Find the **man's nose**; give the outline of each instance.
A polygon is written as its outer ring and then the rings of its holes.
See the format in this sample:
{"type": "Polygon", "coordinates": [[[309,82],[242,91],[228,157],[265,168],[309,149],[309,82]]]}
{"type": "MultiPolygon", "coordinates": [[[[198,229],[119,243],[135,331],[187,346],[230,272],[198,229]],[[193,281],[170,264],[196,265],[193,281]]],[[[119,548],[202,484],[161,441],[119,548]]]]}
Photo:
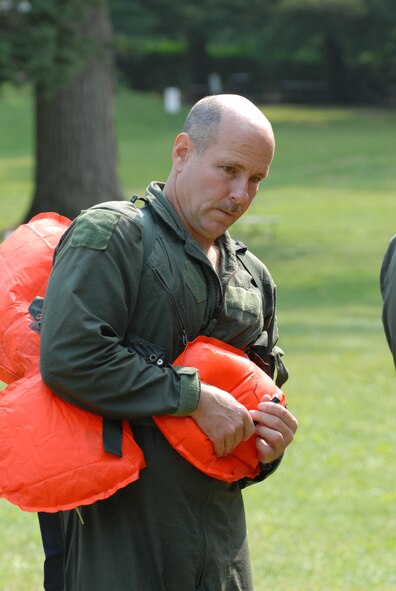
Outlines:
{"type": "Polygon", "coordinates": [[[249,201],[250,197],[249,192],[249,183],[247,179],[241,177],[234,180],[231,190],[231,196],[235,202],[239,204],[243,204],[249,201]]]}

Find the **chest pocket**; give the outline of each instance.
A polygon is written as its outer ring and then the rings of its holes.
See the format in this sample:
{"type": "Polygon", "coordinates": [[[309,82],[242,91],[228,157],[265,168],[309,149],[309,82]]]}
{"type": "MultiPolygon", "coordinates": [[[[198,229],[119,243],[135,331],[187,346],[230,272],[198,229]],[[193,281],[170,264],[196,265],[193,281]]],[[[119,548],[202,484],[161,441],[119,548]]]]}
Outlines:
{"type": "Polygon", "coordinates": [[[242,287],[234,286],[229,286],[225,295],[225,307],[228,315],[235,318],[240,321],[244,321],[246,317],[250,317],[251,320],[261,314],[261,297],[260,292],[256,289],[252,288],[248,290],[242,287]]]}
{"type": "Polygon", "coordinates": [[[195,299],[198,304],[205,302],[207,299],[207,288],[205,280],[202,271],[198,270],[189,260],[186,260],[184,264],[184,271],[183,269],[184,280],[187,286],[193,295],[195,299]]]}

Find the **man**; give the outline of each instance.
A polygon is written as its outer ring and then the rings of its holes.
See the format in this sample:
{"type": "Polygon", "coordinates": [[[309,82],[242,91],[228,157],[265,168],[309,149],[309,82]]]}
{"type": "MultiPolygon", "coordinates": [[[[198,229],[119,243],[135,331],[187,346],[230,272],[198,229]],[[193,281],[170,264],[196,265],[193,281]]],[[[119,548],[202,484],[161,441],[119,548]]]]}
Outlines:
{"type": "Polygon", "coordinates": [[[393,356],[394,363],[396,368],[396,234],[390,241],[383,260],[380,277],[380,286],[383,299],[383,305],[382,318],[386,337],[393,356]]]}
{"type": "Polygon", "coordinates": [[[245,249],[232,240],[226,230],[247,210],[269,170],[274,151],[274,139],[271,125],[259,109],[246,99],[232,94],[204,98],[191,109],[182,132],[176,137],[172,154],[173,165],[166,183],[151,183],[146,196],[155,224],[155,242],[149,255],[144,242],[144,229],[138,209],[125,214],[119,209],[100,205],[83,213],[66,233],[58,248],[44,306],[41,342],[41,368],[44,381],[59,395],[79,406],[109,418],[129,420],[147,464],[138,481],[122,489],[108,499],[66,514],[67,591],[107,591],[112,588],[118,591],[249,591],[253,589],[241,488],[252,482],[247,479],[229,484],[198,471],[169,445],[150,417],[157,415],[191,416],[212,442],[217,457],[225,456],[256,431],[258,456],[262,465],[258,482],[274,471],[297,428],[297,421],[289,411],[265,397],[258,410],[249,412],[228,393],[200,381],[197,369],[170,366],[188,342],[202,334],[211,336],[251,353],[253,343],[263,343],[264,361],[270,368],[277,336],[275,317],[275,286],[266,268],[252,255],[248,255],[262,283],[258,286],[235,253],[245,249]]]}

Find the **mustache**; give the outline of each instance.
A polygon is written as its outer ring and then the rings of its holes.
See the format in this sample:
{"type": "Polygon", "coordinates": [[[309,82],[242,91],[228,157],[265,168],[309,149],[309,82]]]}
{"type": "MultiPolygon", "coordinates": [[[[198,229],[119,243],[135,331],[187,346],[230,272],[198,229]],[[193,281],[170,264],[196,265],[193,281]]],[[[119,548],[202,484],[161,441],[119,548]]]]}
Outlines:
{"type": "Polygon", "coordinates": [[[240,215],[243,211],[243,206],[239,204],[237,204],[231,201],[227,201],[221,205],[221,209],[227,212],[227,213],[240,215]]]}

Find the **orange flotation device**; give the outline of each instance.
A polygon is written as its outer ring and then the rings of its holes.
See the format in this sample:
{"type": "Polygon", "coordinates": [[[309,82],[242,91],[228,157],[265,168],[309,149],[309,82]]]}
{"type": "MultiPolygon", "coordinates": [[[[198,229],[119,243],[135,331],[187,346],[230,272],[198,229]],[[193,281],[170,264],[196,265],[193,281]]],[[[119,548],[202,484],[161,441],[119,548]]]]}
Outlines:
{"type": "Polygon", "coordinates": [[[51,268],[54,250],[61,236],[72,222],[68,219],[55,213],[42,213],[32,218],[29,223],[19,226],[0,246],[0,380],[6,383],[10,383],[23,377],[38,372],[37,362],[39,355],[39,335],[32,330],[27,330],[32,320],[28,311],[29,306],[35,296],[44,296],[51,268]]]}
{"type": "Polygon", "coordinates": [[[136,480],[145,464],[143,454],[135,442],[128,423],[123,422],[123,455],[119,457],[104,451],[102,436],[103,421],[101,417],[78,408],[53,394],[42,381],[39,371],[39,334],[30,328],[32,320],[27,309],[35,296],[44,296],[51,268],[54,248],[71,221],[54,213],[44,213],[34,217],[29,223],[19,226],[0,246],[0,379],[9,385],[0,394],[0,495],[24,510],[53,512],[91,503],[108,497],[127,484],[136,480]]]}
{"type": "Polygon", "coordinates": [[[71,509],[107,498],[126,485],[138,479],[140,471],[145,465],[143,453],[134,440],[127,420],[123,425],[122,458],[104,451],[102,434],[103,424],[102,418],[66,402],[51,392],[37,373],[27,378],[23,378],[8,386],[0,397],[0,496],[26,511],[39,511],[52,512],[71,509]]]}
{"type": "MultiPolygon", "coordinates": [[[[284,407],[286,403],[285,394],[278,388],[270,377],[255,364],[239,349],[213,338],[201,336],[189,344],[180,356],[175,360],[174,365],[190,366],[198,369],[202,381],[227,391],[249,410],[256,409],[264,394],[268,394],[272,397],[276,396],[284,407]]],[[[153,418],[159,428],[171,444],[180,454],[197,468],[212,477],[229,482],[233,482],[245,477],[253,478],[259,474],[260,468],[256,447],[256,435],[241,443],[228,455],[220,458],[215,456],[212,443],[191,417],[158,416],[153,418]]]]}

